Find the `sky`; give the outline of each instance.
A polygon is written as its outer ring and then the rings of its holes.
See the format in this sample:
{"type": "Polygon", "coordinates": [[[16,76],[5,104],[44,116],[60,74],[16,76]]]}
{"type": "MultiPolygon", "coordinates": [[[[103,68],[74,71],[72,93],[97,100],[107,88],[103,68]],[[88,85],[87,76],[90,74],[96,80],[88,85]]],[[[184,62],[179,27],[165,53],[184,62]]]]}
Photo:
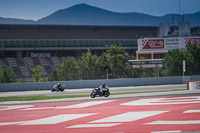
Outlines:
{"type": "Polygon", "coordinates": [[[156,16],[162,16],[166,14],[173,13],[182,13],[180,14],[194,13],[200,11],[200,0],[0,0],[0,17],[11,18],[17,18],[24,19],[37,20],[47,16],[56,11],[60,9],[64,9],[72,6],[78,4],[84,3],[93,6],[116,12],[136,12],[143,13],[156,16]],[[180,7],[182,8],[179,8],[179,2],[180,3],[180,7]]]}

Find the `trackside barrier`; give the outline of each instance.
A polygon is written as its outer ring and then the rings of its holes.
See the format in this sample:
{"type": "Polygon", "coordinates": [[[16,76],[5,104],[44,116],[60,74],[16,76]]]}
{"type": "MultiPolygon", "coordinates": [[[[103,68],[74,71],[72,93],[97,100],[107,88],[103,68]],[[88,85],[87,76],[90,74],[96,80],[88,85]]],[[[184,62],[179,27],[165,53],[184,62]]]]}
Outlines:
{"type": "Polygon", "coordinates": [[[186,83],[186,89],[190,90],[188,89],[191,89],[189,87],[189,83],[192,82],[200,81],[200,80],[187,80],[186,83]]]}
{"type": "Polygon", "coordinates": [[[58,82],[66,86],[67,89],[86,88],[95,88],[99,86],[103,83],[105,83],[110,87],[134,86],[151,85],[156,85],[175,84],[185,84],[187,80],[200,80],[200,76],[177,76],[173,77],[160,77],[142,78],[136,78],[122,79],[118,79],[100,80],[88,80],[70,81],[65,81],[47,82],[36,82],[18,83],[4,83],[0,84],[0,92],[9,91],[24,91],[29,90],[27,91],[34,90],[50,90],[53,86],[54,85],[58,83],[58,82]]]}
{"type": "Polygon", "coordinates": [[[189,90],[198,90],[199,89],[200,91],[200,80],[193,80],[188,82],[189,85],[186,86],[189,86],[189,90]]]}

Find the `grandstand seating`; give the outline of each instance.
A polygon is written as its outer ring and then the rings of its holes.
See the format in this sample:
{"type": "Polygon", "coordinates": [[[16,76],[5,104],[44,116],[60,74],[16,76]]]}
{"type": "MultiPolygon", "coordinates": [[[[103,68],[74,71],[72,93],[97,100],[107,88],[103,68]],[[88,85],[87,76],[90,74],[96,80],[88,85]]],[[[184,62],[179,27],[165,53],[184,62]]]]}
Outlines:
{"type": "Polygon", "coordinates": [[[22,58],[15,58],[17,65],[18,66],[25,66],[24,61],[23,62],[22,58]]]}
{"type": "Polygon", "coordinates": [[[38,57],[31,57],[31,59],[35,67],[36,66],[41,65],[41,63],[38,57]]]}
{"type": "MultiPolygon", "coordinates": [[[[38,65],[42,65],[42,76],[48,76],[56,67],[57,66],[61,63],[61,61],[59,57],[25,57],[23,58],[0,58],[0,67],[4,67],[11,68],[16,76],[18,78],[22,78],[28,76],[29,76],[33,73],[30,70],[31,67],[34,67],[38,65]]],[[[70,58],[75,59],[74,57],[70,57],[70,58]]]]}
{"type": "Polygon", "coordinates": [[[23,77],[24,76],[30,75],[30,71],[29,71],[27,66],[19,66],[20,69],[23,77]]]}
{"type": "Polygon", "coordinates": [[[32,60],[31,57],[24,57],[23,59],[26,66],[29,67],[33,67],[34,65],[32,60]]]}
{"type": "Polygon", "coordinates": [[[51,57],[43,57],[52,65],[54,65],[51,59],[51,57]]]}
{"type": "Polygon", "coordinates": [[[22,74],[20,68],[18,66],[15,66],[11,67],[14,73],[17,77],[22,76],[22,74]]]}
{"type": "Polygon", "coordinates": [[[44,68],[48,76],[52,71],[52,68],[49,66],[44,66],[44,68]]]}
{"type": "Polygon", "coordinates": [[[44,65],[41,70],[42,72],[42,76],[46,76],[47,74],[46,69],[45,71],[44,65]]]}
{"type": "Polygon", "coordinates": [[[7,58],[8,63],[10,67],[17,67],[17,64],[15,58],[7,58]]]}
{"type": "Polygon", "coordinates": [[[6,58],[1,58],[0,60],[2,64],[2,68],[4,65],[5,67],[9,67],[9,64],[6,58]]]}
{"type": "Polygon", "coordinates": [[[52,63],[53,61],[54,66],[58,66],[61,62],[59,58],[57,57],[51,57],[52,63]]]}
{"type": "Polygon", "coordinates": [[[6,67],[6,66],[2,60],[0,58],[0,67],[6,67]]]}

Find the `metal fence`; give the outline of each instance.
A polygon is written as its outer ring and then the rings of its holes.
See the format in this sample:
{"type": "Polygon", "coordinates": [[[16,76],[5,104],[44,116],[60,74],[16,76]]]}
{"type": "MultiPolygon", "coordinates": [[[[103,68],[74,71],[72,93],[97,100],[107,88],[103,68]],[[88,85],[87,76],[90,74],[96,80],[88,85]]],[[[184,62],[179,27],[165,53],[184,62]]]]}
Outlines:
{"type": "Polygon", "coordinates": [[[118,79],[100,80],[87,80],[69,81],[65,81],[47,82],[36,82],[18,83],[6,83],[0,84],[0,92],[7,91],[20,91],[39,90],[50,90],[53,86],[54,85],[58,83],[58,82],[66,86],[67,89],[86,88],[92,88],[100,86],[102,83],[106,83],[109,87],[113,87],[132,86],[153,85],[157,85],[176,84],[185,84],[187,80],[200,80],[200,76],[176,76],[174,77],[160,77],[142,78],[136,78],[122,79],[118,79]]]}

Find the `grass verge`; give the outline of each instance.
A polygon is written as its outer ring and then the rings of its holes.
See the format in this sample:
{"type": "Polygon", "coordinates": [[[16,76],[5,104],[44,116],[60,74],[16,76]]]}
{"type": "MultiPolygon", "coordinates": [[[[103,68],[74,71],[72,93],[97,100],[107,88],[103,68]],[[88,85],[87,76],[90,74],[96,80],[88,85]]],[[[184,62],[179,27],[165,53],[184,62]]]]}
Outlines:
{"type": "MultiPolygon", "coordinates": [[[[0,97],[0,100],[1,102],[6,101],[24,101],[39,100],[55,99],[68,98],[84,97],[90,97],[90,95],[88,94],[83,94],[81,95],[70,95],[54,96],[49,96],[41,95],[31,96],[15,97],[0,97]]],[[[170,90],[156,91],[152,91],[136,92],[129,92],[115,93],[111,93],[111,95],[115,95],[130,94],[146,93],[161,92],[176,91],[181,91],[186,89],[179,89],[177,90],[170,90]]]]}

